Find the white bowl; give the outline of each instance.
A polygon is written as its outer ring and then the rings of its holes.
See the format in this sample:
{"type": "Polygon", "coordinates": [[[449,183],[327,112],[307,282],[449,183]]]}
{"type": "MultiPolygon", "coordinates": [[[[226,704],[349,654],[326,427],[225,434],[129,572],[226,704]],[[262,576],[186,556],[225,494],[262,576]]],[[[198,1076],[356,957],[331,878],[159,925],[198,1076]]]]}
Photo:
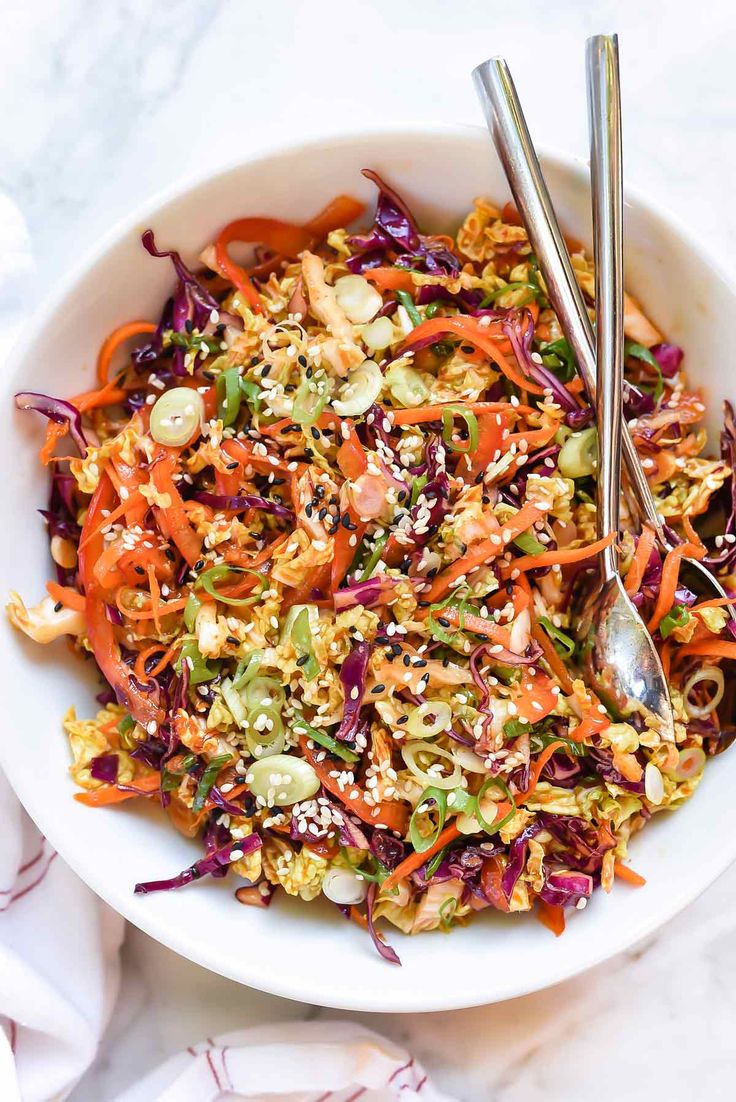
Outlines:
{"type": "MultiPolygon", "coordinates": [[[[572,914],[565,935],[558,940],[533,919],[483,913],[464,929],[407,938],[388,928],[404,967],[391,966],[378,958],[366,934],[324,906],[279,898],[267,912],[238,905],[230,882],[206,880],[175,892],[135,897],[134,882],[173,875],[201,852],[150,807],[91,810],[74,801],[61,718],[71,703],[82,716],[95,712],[92,668],[70,657],[63,643],[46,650],[25,640],[4,623],[1,630],[4,720],[0,743],[2,766],[31,816],[66,861],[92,889],[137,926],[184,956],[225,976],[286,997],[337,1007],[373,1011],[422,1011],[465,1007],[509,998],[556,983],[623,950],[665,922],[701,892],[736,858],[736,751],[710,762],[696,798],[675,814],[660,816],[632,845],[632,863],[648,880],[641,890],[617,884],[609,897],[598,891],[585,912],[572,914]]],[[[169,263],[149,257],[139,243],[140,230],[153,225],[159,247],[177,247],[190,262],[225,222],[245,214],[266,214],[296,221],[308,218],[339,192],[350,192],[372,204],[376,191],[359,173],[365,165],[378,170],[406,199],[425,228],[454,228],[478,194],[502,203],[509,196],[505,178],[484,130],[421,126],[333,138],[259,156],[156,201],[112,232],[63,283],[16,351],[5,374],[2,408],[2,513],[10,527],[0,545],[2,589],[17,588],[29,601],[39,599],[50,571],[44,528],[35,510],[46,502],[46,476],[35,459],[43,427],[33,415],[14,413],[10,396],[19,389],[66,395],[86,389],[93,378],[96,349],[113,327],[130,318],[157,318],[173,279],[169,263]]],[[[687,372],[709,401],[709,430],[715,443],[722,398],[729,396],[728,373],[736,357],[736,293],[689,235],[640,196],[629,192],[626,209],[628,286],[669,338],[685,347],[687,372]]],[[[564,228],[589,242],[588,172],[582,164],[555,156],[545,158],[546,177],[564,228]]]]}

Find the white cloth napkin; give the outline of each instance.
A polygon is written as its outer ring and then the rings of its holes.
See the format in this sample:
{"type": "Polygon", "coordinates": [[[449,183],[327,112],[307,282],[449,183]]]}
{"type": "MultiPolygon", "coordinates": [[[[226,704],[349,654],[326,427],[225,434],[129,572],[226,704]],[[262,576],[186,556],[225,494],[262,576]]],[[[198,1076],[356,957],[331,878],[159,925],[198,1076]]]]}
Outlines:
{"type": "Polygon", "coordinates": [[[312,1021],[253,1028],[212,1038],[168,1060],[148,1076],[117,1098],[115,1102],[214,1102],[221,1099],[267,1100],[272,1102],[384,1102],[400,1099],[404,1102],[453,1102],[433,1087],[423,1069],[406,1051],[373,1032],[350,1022],[312,1021]]]}
{"type": "MultiPolygon", "coordinates": [[[[93,1060],[118,993],[123,920],[92,893],[60,859],[23,810],[4,776],[0,771],[0,1102],[53,1102],[66,1098],[93,1060]]],[[[125,1093],[117,1102],[204,1102],[239,1098],[277,1102],[384,1102],[395,1099],[446,1102],[407,1052],[370,1031],[348,1022],[303,1022],[255,1028],[204,1041],[171,1058],[125,1093]]],[[[7,197],[0,193],[0,364],[22,322],[26,303],[30,300],[33,268],[28,233],[19,211],[7,197]]]]}

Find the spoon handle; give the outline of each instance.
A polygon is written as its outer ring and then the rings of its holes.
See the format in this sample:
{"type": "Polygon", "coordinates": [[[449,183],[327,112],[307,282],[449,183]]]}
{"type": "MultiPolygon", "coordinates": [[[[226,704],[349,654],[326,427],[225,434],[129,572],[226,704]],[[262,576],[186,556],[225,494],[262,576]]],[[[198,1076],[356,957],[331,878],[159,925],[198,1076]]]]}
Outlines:
{"type": "MultiPolygon", "coordinates": [[[[568,253],[508,66],[503,58],[495,57],[485,61],[474,70],[473,77],[491,135],[507,176],[514,199],[525,224],[562,329],[571,346],[590,400],[596,401],[596,365],[594,335],[583,296],[574,274],[568,253]]],[[[648,483],[628,430],[624,424],[622,445],[628,476],[642,519],[654,526],[664,546],[668,544],[648,483]]]]}
{"type": "MultiPolygon", "coordinates": [[[[597,373],[596,408],[599,442],[597,489],[597,534],[600,539],[619,530],[620,507],[623,370],[623,204],[621,114],[617,36],[599,35],[589,39],[586,48],[586,69],[588,100],[596,298],[596,351],[597,373]]],[[[614,545],[610,545],[600,554],[605,581],[616,575],[618,555],[614,545]]]]}

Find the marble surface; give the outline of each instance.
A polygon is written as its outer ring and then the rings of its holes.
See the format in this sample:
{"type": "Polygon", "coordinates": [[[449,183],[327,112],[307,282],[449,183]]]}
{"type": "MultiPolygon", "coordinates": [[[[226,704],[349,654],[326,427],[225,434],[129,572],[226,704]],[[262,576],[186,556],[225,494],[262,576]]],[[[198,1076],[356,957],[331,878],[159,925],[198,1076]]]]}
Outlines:
{"type": "MultiPolygon", "coordinates": [[[[588,0],[519,0],[508,6],[480,0],[272,0],[267,4],[234,0],[39,0],[34,4],[3,3],[3,62],[0,71],[0,186],[18,202],[30,226],[37,266],[35,292],[40,298],[78,254],[124,212],[162,187],[235,158],[239,150],[321,132],[400,119],[480,121],[468,72],[482,57],[501,51],[510,61],[537,141],[584,155],[586,140],[582,42],[589,33],[616,29],[621,36],[627,176],[689,223],[735,275],[736,225],[729,219],[736,182],[736,100],[733,95],[736,18],[732,0],[712,0],[697,11],[685,0],[588,0]]],[[[736,1060],[736,871],[732,869],[698,901],[646,944],[564,985],[502,1005],[450,1014],[370,1017],[370,1024],[411,1047],[449,1092],[470,1102],[573,1102],[733,1097],[736,1060]]],[[[206,973],[130,928],[125,946],[123,991],[96,1064],[73,1094],[74,1102],[105,1102],[165,1056],[207,1035],[257,1022],[335,1014],[257,993],[206,973]]]]}

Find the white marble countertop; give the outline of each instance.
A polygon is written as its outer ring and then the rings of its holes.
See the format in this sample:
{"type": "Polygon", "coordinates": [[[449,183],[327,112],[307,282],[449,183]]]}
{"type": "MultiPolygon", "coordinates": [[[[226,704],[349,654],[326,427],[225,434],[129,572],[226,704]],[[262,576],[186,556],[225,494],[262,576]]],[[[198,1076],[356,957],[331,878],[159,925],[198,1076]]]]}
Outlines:
{"type": "MultiPolygon", "coordinates": [[[[272,0],[267,4],[230,0],[39,0],[3,7],[4,46],[0,80],[0,184],[16,201],[29,221],[38,269],[37,291],[41,296],[83,248],[129,208],[177,179],[229,161],[242,149],[322,131],[397,120],[480,121],[468,72],[482,57],[501,51],[510,61],[537,141],[584,155],[586,140],[582,42],[592,32],[617,29],[621,37],[627,176],[687,221],[735,272],[736,227],[729,219],[736,182],[736,100],[733,95],[736,18],[732,0],[714,0],[697,11],[687,0],[671,0],[665,7],[650,0],[557,0],[519,0],[506,6],[481,0],[272,0]]],[[[736,1070],[736,867],[683,914],[639,948],[555,989],[489,1008],[422,1016],[364,1016],[375,1027],[411,1047],[448,1091],[470,1102],[564,1102],[732,1099],[736,1070]]],[[[98,1060],[73,1095],[75,1102],[105,1102],[165,1056],[205,1036],[251,1023],[336,1014],[267,996],[211,975],[130,928],[124,951],[123,991],[98,1060]]]]}

